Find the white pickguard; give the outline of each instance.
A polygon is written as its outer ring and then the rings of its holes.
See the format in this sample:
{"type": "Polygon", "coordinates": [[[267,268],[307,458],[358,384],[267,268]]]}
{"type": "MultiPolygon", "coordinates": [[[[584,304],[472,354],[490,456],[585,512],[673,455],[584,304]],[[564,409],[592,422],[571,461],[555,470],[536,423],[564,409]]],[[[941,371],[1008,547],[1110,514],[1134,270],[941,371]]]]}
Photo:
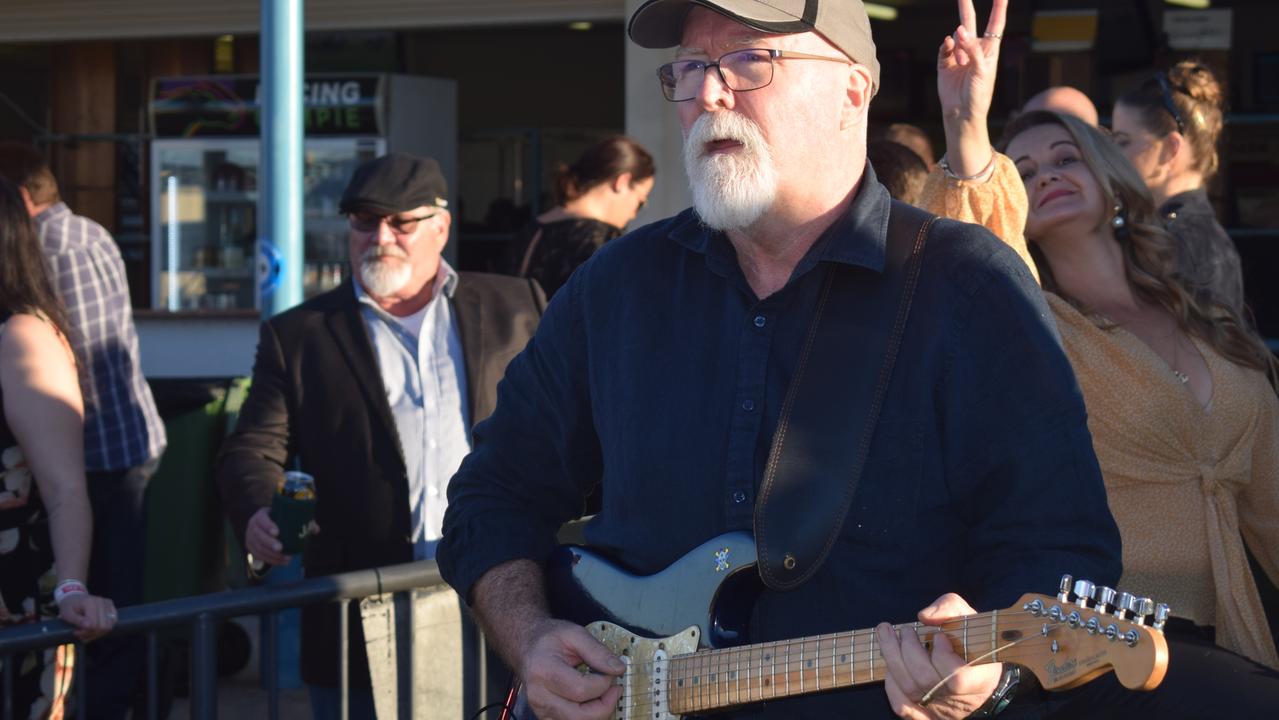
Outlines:
{"type": "Polygon", "coordinates": [[[696,625],[671,637],[651,639],[638,636],[622,627],[606,622],[596,622],[586,627],[589,633],[622,659],[628,669],[619,681],[624,689],[617,708],[611,716],[612,720],[674,720],[680,716],[671,713],[669,707],[669,660],[674,657],[690,654],[697,650],[700,633],[696,625]]]}

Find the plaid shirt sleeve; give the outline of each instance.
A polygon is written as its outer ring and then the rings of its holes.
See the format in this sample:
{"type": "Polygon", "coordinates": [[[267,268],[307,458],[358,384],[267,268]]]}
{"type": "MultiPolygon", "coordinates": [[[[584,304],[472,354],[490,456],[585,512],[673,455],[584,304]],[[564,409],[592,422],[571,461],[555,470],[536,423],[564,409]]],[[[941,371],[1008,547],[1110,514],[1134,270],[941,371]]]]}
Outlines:
{"type": "Polygon", "coordinates": [[[123,261],[117,245],[104,228],[90,220],[74,215],[61,204],[54,207],[52,217],[42,218],[41,232],[54,286],[66,306],[72,330],[72,343],[82,366],[81,379],[85,404],[85,445],[87,471],[125,470],[160,456],[166,443],[165,431],[148,386],[141,373],[140,356],[123,261]]]}

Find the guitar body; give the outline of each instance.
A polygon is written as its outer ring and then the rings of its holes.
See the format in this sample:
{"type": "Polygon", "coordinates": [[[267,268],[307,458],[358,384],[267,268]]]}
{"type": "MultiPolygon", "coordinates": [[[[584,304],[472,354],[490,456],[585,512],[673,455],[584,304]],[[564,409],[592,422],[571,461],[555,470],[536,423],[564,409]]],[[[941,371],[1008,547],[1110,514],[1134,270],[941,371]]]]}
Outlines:
{"type": "Polygon", "coordinates": [[[576,546],[560,546],[547,566],[549,599],[553,615],[585,626],[601,621],[625,627],[635,633],[652,639],[674,636],[696,626],[701,647],[718,648],[748,643],[748,621],[755,601],[763,587],[756,570],[756,552],[753,537],[747,532],[726,533],[705,543],[655,575],[635,576],[587,549],[576,546]]]}

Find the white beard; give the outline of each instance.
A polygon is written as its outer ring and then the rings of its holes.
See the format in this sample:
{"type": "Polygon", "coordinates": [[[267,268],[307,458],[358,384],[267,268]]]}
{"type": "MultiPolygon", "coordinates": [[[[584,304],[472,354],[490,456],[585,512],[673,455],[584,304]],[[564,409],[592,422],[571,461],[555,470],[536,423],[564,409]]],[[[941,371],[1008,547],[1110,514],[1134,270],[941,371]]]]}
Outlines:
{"type": "Polygon", "coordinates": [[[752,121],[732,111],[706,112],[697,119],[685,138],[684,160],[696,211],[705,225],[719,231],[738,230],[752,225],[772,206],[777,192],[778,175],[770,150],[757,125],[752,121]],[[732,140],[742,144],[735,152],[706,154],[706,144],[716,140],[732,140]]]}
{"type": "Polygon", "coordinates": [[[360,279],[364,290],[374,297],[389,297],[407,285],[412,276],[412,268],[406,255],[396,247],[372,247],[360,257],[360,279]],[[398,262],[387,258],[399,258],[398,262]]]}

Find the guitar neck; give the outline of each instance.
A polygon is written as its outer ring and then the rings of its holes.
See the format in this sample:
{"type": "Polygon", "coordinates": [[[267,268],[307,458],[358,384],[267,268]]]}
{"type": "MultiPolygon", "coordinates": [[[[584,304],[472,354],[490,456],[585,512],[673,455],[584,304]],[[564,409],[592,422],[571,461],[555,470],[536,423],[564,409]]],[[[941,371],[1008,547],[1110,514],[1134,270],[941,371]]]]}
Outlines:
{"type": "MultiPolygon", "coordinates": [[[[776,698],[782,698],[884,681],[885,666],[879,650],[879,642],[873,628],[716,650],[707,650],[670,659],[669,678],[671,712],[681,715],[718,709],[776,698]]],[[[948,638],[957,654],[973,663],[1000,662],[998,650],[1011,642],[1000,630],[1000,610],[963,617],[939,626],[929,626],[913,623],[894,626],[898,632],[905,628],[915,629],[928,649],[938,634],[948,638]]]]}

